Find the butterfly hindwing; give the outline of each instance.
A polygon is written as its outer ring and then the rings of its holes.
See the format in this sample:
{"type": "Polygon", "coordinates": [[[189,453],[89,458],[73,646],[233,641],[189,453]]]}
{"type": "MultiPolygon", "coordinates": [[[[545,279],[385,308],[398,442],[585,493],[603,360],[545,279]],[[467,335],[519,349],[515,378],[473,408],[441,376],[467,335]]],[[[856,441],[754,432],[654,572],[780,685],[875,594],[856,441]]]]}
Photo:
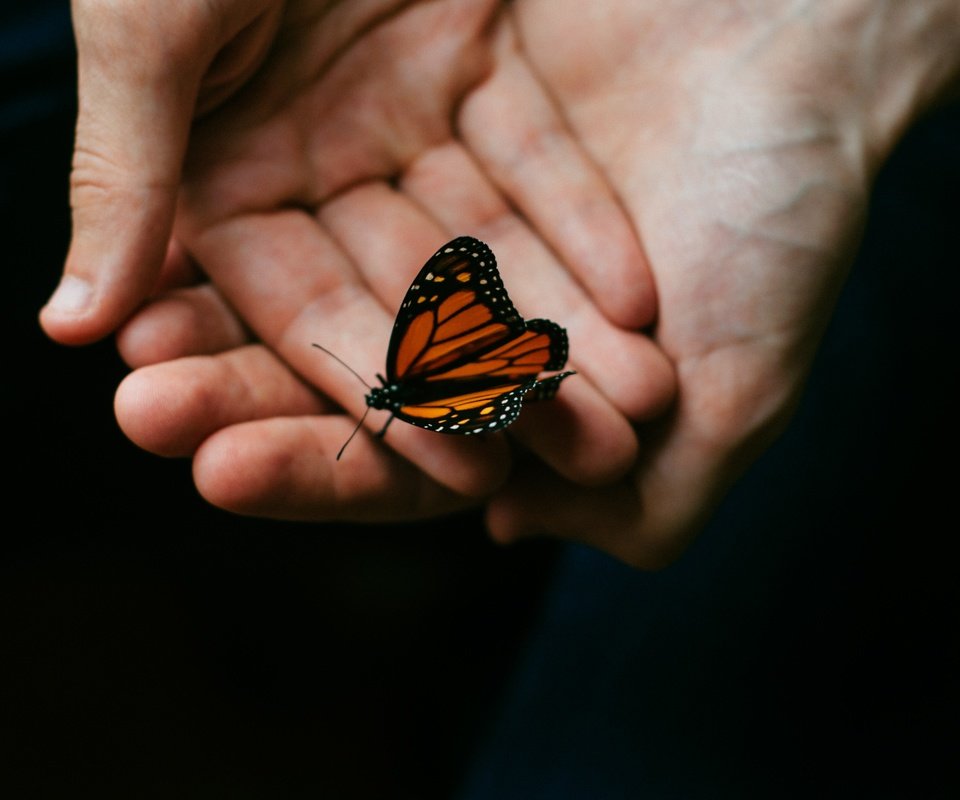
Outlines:
{"type": "Polygon", "coordinates": [[[469,434],[502,429],[512,423],[519,414],[524,394],[535,384],[536,380],[529,380],[519,384],[507,385],[499,384],[493,388],[480,389],[446,397],[440,397],[399,406],[394,412],[397,417],[409,423],[432,431],[455,434],[469,434]]]}
{"type": "Polygon", "coordinates": [[[524,400],[540,400],[552,398],[556,393],[562,380],[575,373],[567,371],[543,380],[528,380],[520,384],[493,387],[448,397],[444,397],[399,407],[394,412],[395,416],[413,425],[437,432],[456,434],[468,434],[497,431],[511,425],[519,416],[524,400]]]}

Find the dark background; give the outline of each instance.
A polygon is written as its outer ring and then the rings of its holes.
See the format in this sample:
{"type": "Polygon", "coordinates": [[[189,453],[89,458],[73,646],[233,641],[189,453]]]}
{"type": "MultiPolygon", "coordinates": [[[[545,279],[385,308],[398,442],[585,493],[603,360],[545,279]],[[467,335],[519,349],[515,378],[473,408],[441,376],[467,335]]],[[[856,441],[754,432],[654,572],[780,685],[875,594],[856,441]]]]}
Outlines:
{"type": "Polygon", "coordinates": [[[433,797],[448,793],[503,681],[520,634],[535,607],[555,548],[539,545],[510,551],[488,545],[476,514],[425,524],[384,528],[285,524],[236,517],[209,507],[195,494],[187,461],[165,461],[140,451],[119,432],[112,413],[112,393],[126,371],[110,341],[77,350],[47,341],[35,315],[57,282],[69,237],[67,184],[74,118],[74,57],[65,2],[7,13],[0,44],[2,134],[0,204],[4,273],[14,281],[6,296],[8,383],[4,550],[0,573],[0,779],[19,784],[9,797],[73,795],[77,787],[101,796],[314,797],[325,788],[334,797],[433,797]]]}
{"type": "Polygon", "coordinates": [[[112,415],[112,391],[125,372],[110,342],[72,351],[44,339],[35,315],[57,282],[68,239],[67,183],[74,113],[74,65],[66,3],[49,1],[0,11],[0,227],[10,334],[4,529],[0,584],[0,783],[10,796],[439,798],[772,797],[948,797],[960,787],[958,717],[957,453],[958,189],[960,185],[960,108],[944,110],[912,132],[881,177],[866,237],[793,426],[733,492],[706,533],[678,565],[655,575],[637,573],[586,549],[537,544],[504,550],[488,545],[476,516],[389,528],[285,524],[239,518],[212,509],[195,495],[187,462],[165,461],[139,451],[119,433],[112,415]]]}

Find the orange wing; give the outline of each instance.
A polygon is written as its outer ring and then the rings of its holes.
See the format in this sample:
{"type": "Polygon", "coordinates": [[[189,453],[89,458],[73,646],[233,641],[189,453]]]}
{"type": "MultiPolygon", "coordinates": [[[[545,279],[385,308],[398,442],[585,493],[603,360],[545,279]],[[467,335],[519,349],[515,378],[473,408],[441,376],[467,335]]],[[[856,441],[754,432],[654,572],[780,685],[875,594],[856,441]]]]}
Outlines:
{"type": "Polygon", "coordinates": [[[413,404],[401,405],[394,410],[394,415],[413,425],[437,432],[456,434],[470,434],[495,431],[507,427],[519,416],[524,398],[529,395],[536,399],[546,399],[555,395],[561,381],[576,372],[566,371],[543,380],[529,380],[522,383],[508,384],[449,397],[442,397],[413,404]]]}
{"type": "Polygon", "coordinates": [[[552,321],[541,319],[524,321],[514,307],[502,283],[493,254],[485,244],[470,237],[458,237],[437,251],[425,264],[407,292],[398,313],[388,351],[384,386],[372,390],[366,401],[371,407],[388,409],[408,423],[431,430],[462,434],[504,428],[516,419],[525,396],[532,391],[537,398],[551,396],[570,371],[538,382],[541,371],[562,369],[567,359],[567,333],[552,321]]]}
{"type": "Polygon", "coordinates": [[[429,380],[456,380],[495,373],[509,379],[536,374],[540,371],[562,369],[567,357],[567,338],[564,329],[546,320],[524,321],[514,307],[502,283],[493,254],[486,245],[470,237],[459,237],[441,248],[424,266],[406,294],[399,311],[388,351],[386,380],[390,383],[418,378],[429,380]]]}

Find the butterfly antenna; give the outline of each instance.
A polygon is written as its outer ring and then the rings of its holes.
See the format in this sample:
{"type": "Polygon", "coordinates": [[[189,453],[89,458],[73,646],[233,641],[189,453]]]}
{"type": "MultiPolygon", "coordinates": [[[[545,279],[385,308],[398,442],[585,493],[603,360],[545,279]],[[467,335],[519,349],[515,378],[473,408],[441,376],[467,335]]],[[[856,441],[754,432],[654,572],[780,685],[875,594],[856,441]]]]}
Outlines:
{"type": "MultiPolygon", "coordinates": [[[[352,367],[326,348],[316,343],[311,343],[315,347],[326,353],[346,368],[367,388],[371,390],[373,389],[352,367]]],[[[370,409],[368,405],[356,426],[346,441],[337,453],[336,460],[339,461],[348,444],[350,443],[362,426],[365,419],[370,409]]]]}
{"type": "Polygon", "coordinates": [[[313,346],[328,354],[352,373],[368,390],[373,388],[366,382],[362,376],[358,373],[349,365],[332,352],[319,344],[313,343],[313,346]]]}
{"type": "Polygon", "coordinates": [[[348,444],[350,443],[362,426],[365,419],[370,409],[369,405],[364,412],[364,413],[354,429],[346,441],[340,449],[335,459],[339,461],[348,444]]]}

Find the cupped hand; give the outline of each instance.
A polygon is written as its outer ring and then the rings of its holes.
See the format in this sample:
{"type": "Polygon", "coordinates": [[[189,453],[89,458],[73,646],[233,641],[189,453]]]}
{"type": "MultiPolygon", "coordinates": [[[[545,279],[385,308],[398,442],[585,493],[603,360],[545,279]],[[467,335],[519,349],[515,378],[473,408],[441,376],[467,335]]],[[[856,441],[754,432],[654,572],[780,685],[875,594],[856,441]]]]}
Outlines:
{"type": "Polygon", "coordinates": [[[503,542],[542,532],[587,542],[640,566],[657,566],[675,557],[702,525],[730,485],[783,428],[797,400],[858,239],[874,174],[906,126],[960,76],[960,7],[936,0],[896,8],[855,0],[814,3],[777,2],[747,5],[735,2],[621,3],[590,7],[531,0],[516,5],[519,35],[531,64],[561,108],[575,135],[614,187],[642,239],[658,292],[659,316],[654,337],[677,368],[678,400],[667,419],[639,427],[641,457],[629,476],[604,488],[583,487],[531,464],[489,504],[489,527],[503,542]]]}
{"type": "MultiPolygon", "coordinates": [[[[656,416],[672,401],[673,367],[642,330],[655,320],[655,292],[636,233],[608,182],[583,150],[518,50],[508,8],[493,2],[319,4],[287,3],[271,53],[242,91],[194,125],[186,157],[174,230],[159,293],[120,333],[121,352],[136,369],[117,392],[117,416],[131,439],[160,454],[193,456],[197,486],[212,502],[239,512],[303,519],[398,519],[442,513],[486,498],[511,477],[512,447],[504,435],[468,439],[435,434],[397,423],[382,442],[367,434],[356,437],[340,462],[333,460],[364,408],[364,389],[343,366],[311,346],[318,343],[371,379],[383,366],[390,331],[403,294],[423,262],[446,240],[464,232],[489,242],[496,253],[505,285],[524,317],[549,317],[568,329],[577,377],[566,380],[558,399],[526,408],[511,433],[539,462],[576,483],[602,484],[623,475],[637,459],[637,439],[631,423],[656,416]],[[212,284],[190,285],[189,274],[199,268],[212,284]]],[[[384,415],[371,413],[368,426],[381,428],[384,415]]]]}

